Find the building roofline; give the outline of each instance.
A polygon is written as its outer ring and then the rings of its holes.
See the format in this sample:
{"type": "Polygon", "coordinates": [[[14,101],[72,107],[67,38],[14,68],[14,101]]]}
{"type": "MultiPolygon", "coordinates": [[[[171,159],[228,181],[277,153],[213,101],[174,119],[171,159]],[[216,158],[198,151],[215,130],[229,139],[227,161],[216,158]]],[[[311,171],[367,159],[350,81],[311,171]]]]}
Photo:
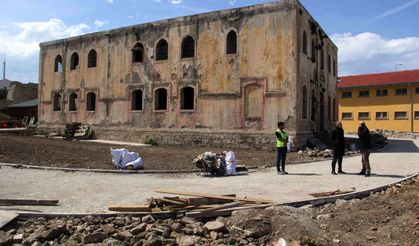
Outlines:
{"type": "Polygon", "coordinates": [[[419,69],[408,69],[410,70],[405,70],[390,72],[379,72],[375,73],[361,74],[351,75],[343,76],[339,76],[338,79],[343,78],[357,77],[361,76],[378,75],[392,74],[397,73],[410,72],[415,71],[419,71],[419,69]]]}
{"type": "Polygon", "coordinates": [[[339,86],[339,82],[338,85],[338,89],[343,89],[358,88],[375,87],[384,87],[388,86],[403,85],[414,85],[419,84],[419,81],[415,81],[413,82],[398,82],[390,83],[374,84],[368,85],[350,86],[339,86]]]}
{"type": "Polygon", "coordinates": [[[248,14],[254,11],[263,10],[273,11],[274,10],[296,6],[295,4],[297,0],[278,0],[278,1],[235,8],[214,11],[185,16],[176,17],[172,18],[155,21],[117,28],[107,30],[98,32],[89,33],[77,36],[67,38],[44,42],[40,43],[41,48],[50,46],[58,43],[71,41],[83,39],[96,36],[104,36],[126,32],[135,29],[141,29],[151,27],[162,26],[166,26],[190,20],[198,20],[211,17],[212,16],[218,18],[220,18],[239,13],[244,14],[248,14]]]}

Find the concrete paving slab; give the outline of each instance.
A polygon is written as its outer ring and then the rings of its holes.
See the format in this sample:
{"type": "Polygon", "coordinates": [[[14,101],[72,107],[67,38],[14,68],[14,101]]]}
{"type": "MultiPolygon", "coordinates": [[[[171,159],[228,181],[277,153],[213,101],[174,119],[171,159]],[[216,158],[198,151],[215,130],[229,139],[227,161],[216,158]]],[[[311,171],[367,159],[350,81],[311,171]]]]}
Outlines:
{"type": "MultiPolygon", "coordinates": [[[[372,169],[372,177],[366,177],[357,175],[361,168],[361,156],[345,158],[343,164],[344,170],[348,173],[343,175],[330,175],[331,161],[326,161],[287,166],[287,170],[290,174],[285,176],[277,175],[274,168],[256,172],[244,176],[226,177],[201,177],[194,174],[122,174],[90,173],[36,170],[7,167],[0,168],[0,197],[20,197],[36,199],[60,199],[59,206],[53,207],[36,207],[36,209],[49,213],[99,213],[107,210],[108,205],[115,204],[128,205],[143,204],[148,198],[163,196],[154,192],[154,190],[163,189],[201,193],[220,194],[228,194],[233,193],[251,198],[269,199],[279,203],[298,201],[312,198],[309,193],[331,191],[339,189],[348,190],[353,187],[358,191],[369,189],[388,184],[419,173],[419,140],[390,140],[389,145],[385,150],[371,154],[370,160],[372,169]]],[[[29,206],[19,206],[19,208],[34,209],[29,206]]]]}

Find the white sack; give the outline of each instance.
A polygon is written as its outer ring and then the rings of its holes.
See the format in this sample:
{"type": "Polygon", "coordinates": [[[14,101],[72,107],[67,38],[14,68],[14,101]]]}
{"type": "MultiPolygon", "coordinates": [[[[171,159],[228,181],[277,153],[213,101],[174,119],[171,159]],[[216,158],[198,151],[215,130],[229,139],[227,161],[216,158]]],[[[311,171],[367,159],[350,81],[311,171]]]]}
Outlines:
{"type": "Polygon", "coordinates": [[[227,176],[228,175],[237,175],[236,167],[237,165],[235,154],[233,151],[228,151],[225,158],[227,164],[226,169],[227,176]]]}

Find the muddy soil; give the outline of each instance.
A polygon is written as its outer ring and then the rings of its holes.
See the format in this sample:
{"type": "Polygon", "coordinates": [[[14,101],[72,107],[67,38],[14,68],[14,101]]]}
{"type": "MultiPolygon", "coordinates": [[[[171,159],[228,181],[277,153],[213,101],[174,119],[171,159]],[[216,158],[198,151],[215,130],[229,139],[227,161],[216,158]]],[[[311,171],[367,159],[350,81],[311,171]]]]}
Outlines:
{"type": "MultiPolygon", "coordinates": [[[[207,151],[218,152],[226,150],[231,150],[235,152],[237,159],[238,165],[244,165],[247,167],[266,167],[275,165],[276,153],[258,150],[248,149],[223,149],[211,147],[179,146],[163,146],[139,147],[91,143],[80,141],[71,141],[59,139],[47,138],[43,138],[27,135],[8,133],[0,133],[0,162],[7,163],[56,167],[97,169],[117,169],[112,165],[110,148],[124,148],[139,153],[143,159],[145,164],[145,170],[189,170],[193,169],[192,160],[199,155],[207,151]]],[[[317,160],[324,160],[324,157],[316,158],[302,156],[295,153],[288,153],[287,158],[287,164],[306,162],[317,160]]]]}

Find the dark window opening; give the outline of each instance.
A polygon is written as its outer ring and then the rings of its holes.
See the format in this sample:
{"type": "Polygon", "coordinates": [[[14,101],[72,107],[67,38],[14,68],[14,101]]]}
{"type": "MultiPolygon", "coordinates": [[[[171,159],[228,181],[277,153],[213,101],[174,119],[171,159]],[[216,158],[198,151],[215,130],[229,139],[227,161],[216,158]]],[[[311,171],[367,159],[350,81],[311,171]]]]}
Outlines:
{"type": "Polygon", "coordinates": [[[312,90],[311,95],[311,120],[314,121],[315,121],[316,117],[317,101],[317,100],[315,96],[315,92],[316,91],[312,90]]]}
{"type": "Polygon", "coordinates": [[[331,98],[332,97],[328,96],[328,110],[327,115],[328,121],[331,121],[331,113],[332,107],[331,102],[331,98]]]}
{"type": "Polygon", "coordinates": [[[162,88],[155,91],[155,110],[167,110],[167,90],[163,88],[162,88]]]}
{"type": "Polygon", "coordinates": [[[328,72],[331,73],[331,57],[332,56],[328,55],[328,72]]]}
{"type": "Polygon", "coordinates": [[[167,60],[168,58],[168,44],[166,40],[163,39],[159,41],[156,47],[156,59],[157,61],[162,60],[167,60]]]}
{"type": "Polygon", "coordinates": [[[395,112],[394,114],[394,118],[397,119],[405,119],[409,118],[407,116],[407,112],[395,112]]]}
{"type": "Polygon", "coordinates": [[[402,95],[407,95],[407,88],[399,88],[401,89],[396,89],[395,92],[395,94],[399,96],[402,95]]]}
{"type": "Polygon", "coordinates": [[[312,40],[311,51],[311,59],[314,63],[316,60],[316,44],[315,40],[312,40]]]}
{"type": "Polygon", "coordinates": [[[358,115],[358,119],[361,120],[368,120],[370,119],[369,112],[359,112],[358,115]]]}
{"type": "Polygon", "coordinates": [[[342,114],[342,120],[352,120],[352,113],[345,112],[343,113],[342,114]]]}
{"type": "Polygon", "coordinates": [[[388,119],[388,113],[386,112],[376,112],[376,119],[379,120],[384,120],[388,119]]]}
{"type": "Polygon", "coordinates": [[[69,111],[77,111],[77,105],[76,101],[78,97],[76,93],[73,93],[69,95],[69,111]]]}
{"type": "Polygon", "coordinates": [[[342,92],[342,98],[352,98],[352,92],[348,91],[346,92],[342,92]]]}
{"type": "Polygon", "coordinates": [[[132,92],[132,97],[131,102],[132,106],[132,110],[143,110],[143,94],[142,90],[136,90],[132,92]]]}
{"type": "Polygon", "coordinates": [[[388,94],[388,90],[386,89],[378,89],[380,90],[376,90],[376,96],[387,96],[388,94]]]}
{"type": "Polygon", "coordinates": [[[237,35],[235,31],[232,30],[228,33],[226,43],[226,54],[236,54],[237,52],[237,35]]]}
{"type": "Polygon", "coordinates": [[[77,53],[75,52],[74,52],[71,57],[70,66],[70,70],[76,70],[79,64],[79,57],[77,53]]]}
{"type": "Polygon", "coordinates": [[[190,58],[195,56],[195,40],[190,36],[188,36],[183,39],[181,47],[181,58],[190,58]]]}
{"type": "Polygon", "coordinates": [[[54,66],[54,72],[62,72],[62,58],[59,54],[55,59],[54,66]]]}
{"type": "Polygon", "coordinates": [[[336,110],[337,112],[336,103],[336,99],[333,99],[333,112],[332,113],[333,121],[334,121],[338,120],[336,118],[336,110]]]}
{"type": "Polygon", "coordinates": [[[92,68],[97,66],[97,52],[93,49],[89,52],[88,57],[88,68],[92,68]]]}
{"type": "Polygon", "coordinates": [[[90,93],[87,93],[86,100],[86,110],[89,111],[95,111],[96,101],[96,94],[92,92],[88,92],[90,93]]]}
{"type": "Polygon", "coordinates": [[[132,58],[134,63],[139,62],[143,62],[144,52],[144,48],[142,44],[141,43],[137,43],[132,50],[132,58]]]}
{"type": "Polygon", "coordinates": [[[184,110],[193,110],[194,108],[194,89],[191,87],[186,87],[181,90],[181,109],[184,110]]]}
{"type": "Polygon", "coordinates": [[[54,93],[53,96],[53,111],[61,111],[61,105],[62,101],[61,98],[61,94],[59,93],[54,93]]]}
{"type": "Polygon", "coordinates": [[[369,91],[367,90],[363,90],[359,91],[359,97],[369,97],[369,91]]]}
{"type": "Polygon", "coordinates": [[[303,119],[307,119],[307,91],[306,86],[303,86],[303,96],[302,100],[303,98],[302,111],[302,117],[303,119]]]}
{"type": "Polygon", "coordinates": [[[303,35],[302,46],[302,50],[303,54],[307,55],[307,36],[305,31],[303,31],[303,35]]]}
{"type": "Polygon", "coordinates": [[[416,87],[415,90],[415,94],[419,94],[419,87],[416,87]]]}
{"type": "Polygon", "coordinates": [[[323,48],[321,48],[320,57],[320,64],[322,71],[324,68],[324,53],[323,48]]]}
{"type": "Polygon", "coordinates": [[[336,76],[337,76],[337,67],[336,60],[333,60],[333,75],[336,76]]]}

